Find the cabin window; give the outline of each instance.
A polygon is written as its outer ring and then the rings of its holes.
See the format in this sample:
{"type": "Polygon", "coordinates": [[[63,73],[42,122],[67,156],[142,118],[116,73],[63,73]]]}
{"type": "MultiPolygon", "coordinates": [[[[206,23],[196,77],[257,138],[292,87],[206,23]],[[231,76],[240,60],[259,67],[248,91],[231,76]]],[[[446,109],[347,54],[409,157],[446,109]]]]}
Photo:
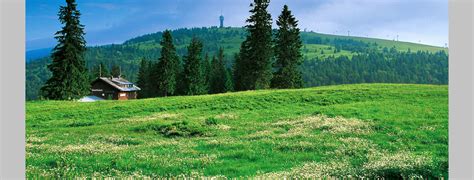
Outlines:
{"type": "Polygon", "coordinates": [[[124,93],[120,93],[120,97],[125,97],[127,95],[124,93]]]}

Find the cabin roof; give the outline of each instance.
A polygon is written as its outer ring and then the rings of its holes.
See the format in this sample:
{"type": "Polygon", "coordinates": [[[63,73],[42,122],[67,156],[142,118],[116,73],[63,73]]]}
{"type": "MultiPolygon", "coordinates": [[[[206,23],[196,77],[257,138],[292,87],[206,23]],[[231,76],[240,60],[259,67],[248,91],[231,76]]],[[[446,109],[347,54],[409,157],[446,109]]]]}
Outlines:
{"type": "Polygon", "coordinates": [[[99,77],[96,81],[92,82],[94,83],[100,80],[107,83],[108,84],[122,92],[129,92],[142,90],[140,88],[127,80],[123,78],[119,77],[118,78],[114,77],[113,78],[107,77],[99,77]],[[122,85],[132,85],[132,87],[122,87],[122,85]]]}

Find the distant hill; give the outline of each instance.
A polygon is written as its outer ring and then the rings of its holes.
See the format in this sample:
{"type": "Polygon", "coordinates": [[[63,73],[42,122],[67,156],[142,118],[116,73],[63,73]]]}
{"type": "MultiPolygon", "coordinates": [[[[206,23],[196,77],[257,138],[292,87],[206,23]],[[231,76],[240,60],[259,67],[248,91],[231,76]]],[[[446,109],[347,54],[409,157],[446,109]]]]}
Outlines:
{"type": "MultiPolygon", "coordinates": [[[[304,44],[303,51],[305,62],[310,62],[316,60],[344,57],[352,58],[355,55],[366,54],[374,51],[384,54],[389,55],[390,51],[409,52],[423,51],[427,53],[433,53],[443,51],[447,52],[445,48],[412,43],[369,38],[331,35],[309,32],[302,32],[301,37],[304,44]]],[[[140,60],[144,58],[150,60],[155,61],[159,58],[160,52],[160,47],[159,43],[163,32],[158,32],[141,36],[128,40],[121,44],[115,44],[100,46],[88,47],[85,57],[89,69],[101,62],[110,67],[113,65],[120,65],[122,69],[122,74],[131,81],[136,81],[136,77],[138,70],[140,60]]],[[[241,42],[246,38],[246,32],[244,28],[233,28],[235,27],[221,28],[213,27],[209,28],[178,29],[172,31],[174,42],[177,48],[177,52],[182,56],[186,53],[186,47],[189,43],[191,38],[195,36],[203,40],[204,46],[204,50],[211,57],[215,55],[220,46],[224,48],[228,66],[230,67],[235,53],[238,53],[241,42]]],[[[27,99],[36,99],[39,89],[50,75],[46,67],[50,62],[47,49],[37,50],[26,55],[30,58],[26,66],[26,89],[27,99]],[[32,57],[43,55],[43,58],[35,59],[32,57]]],[[[311,79],[312,83],[307,83],[306,86],[314,86],[322,83],[313,83],[315,76],[319,75],[312,72],[320,70],[312,68],[306,68],[302,75],[306,75],[305,79],[311,79]]],[[[399,81],[403,83],[426,83],[444,84],[444,81],[439,81],[438,76],[434,81],[430,81],[428,76],[427,80],[399,81]]],[[[442,66],[442,74],[440,77],[447,80],[444,75],[447,70],[447,65],[441,64],[432,67],[442,66]]],[[[378,69],[374,69],[367,72],[369,76],[378,69]]],[[[338,81],[327,81],[331,84],[339,84],[338,81]]],[[[423,73],[427,74],[432,73],[424,70],[423,73]]],[[[397,76],[401,73],[395,74],[389,76],[397,76]]],[[[391,82],[389,79],[382,82],[391,82]]],[[[372,82],[370,81],[359,81],[362,82],[372,82]]]]}
{"type": "Polygon", "coordinates": [[[34,50],[26,51],[25,56],[26,62],[29,62],[33,60],[37,60],[41,58],[48,57],[50,55],[52,48],[44,48],[42,49],[38,49],[34,50]]]}

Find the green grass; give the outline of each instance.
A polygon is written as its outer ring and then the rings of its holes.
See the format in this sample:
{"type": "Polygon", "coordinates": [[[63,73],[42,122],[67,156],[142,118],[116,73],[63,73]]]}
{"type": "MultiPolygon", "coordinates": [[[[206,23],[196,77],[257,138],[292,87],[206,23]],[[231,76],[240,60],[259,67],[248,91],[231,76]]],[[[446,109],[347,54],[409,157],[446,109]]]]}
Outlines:
{"type": "Polygon", "coordinates": [[[302,50],[305,57],[305,59],[313,59],[317,57],[321,58],[322,59],[326,58],[330,56],[338,57],[341,56],[347,56],[348,58],[352,58],[352,56],[356,53],[351,53],[350,51],[342,50],[341,51],[336,53],[334,52],[335,48],[334,47],[329,45],[313,44],[305,44],[302,50]],[[320,52],[323,51],[323,53],[320,52]]]}
{"type": "Polygon", "coordinates": [[[309,177],[356,175],[370,177],[381,176],[398,178],[402,176],[446,177],[448,172],[448,87],[431,85],[364,84],[332,86],[293,90],[270,90],[187,97],[174,97],[127,101],[107,101],[92,103],[41,101],[27,102],[26,130],[27,134],[27,177],[48,176],[54,177],[77,176],[97,176],[146,177],[188,175],[219,176],[231,177],[252,176],[278,177],[283,175],[309,177]]]}
{"type": "Polygon", "coordinates": [[[390,48],[394,47],[399,51],[407,52],[409,48],[412,52],[421,51],[437,52],[440,51],[447,51],[446,48],[435,46],[409,42],[397,41],[382,39],[366,37],[347,36],[335,35],[317,33],[307,32],[303,32],[302,35],[307,38],[310,37],[318,37],[332,39],[338,38],[341,39],[351,39],[357,41],[361,41],[367,43],[377,43],[380,49],[382,49],[385,47],[390,48]]]}

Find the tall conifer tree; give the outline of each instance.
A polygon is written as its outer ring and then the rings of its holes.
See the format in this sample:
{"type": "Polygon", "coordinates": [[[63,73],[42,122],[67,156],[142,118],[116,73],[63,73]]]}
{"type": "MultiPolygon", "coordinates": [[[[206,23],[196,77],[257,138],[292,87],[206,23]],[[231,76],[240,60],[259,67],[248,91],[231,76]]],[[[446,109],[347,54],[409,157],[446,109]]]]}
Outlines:
{"type": "Polygon", "coordinates": [[[141,61],[139,70],[138,75],[137,86],[141,88],[141,89],[138,93],[138,98],[146,98],[150,97],[149,91],[149,81],[150,81],[149,77],[150,69],[149,64],[151,64],[147,60],[143,58],[141,61]]]}
{"type": "Polygon", "coordinates": [[[193,38],[190,44],[187,49],[188,49],[188,54],[184,58],[184,72],[183,76],[184,94],[187,95],[199,95],[205,93],[205,81],[203,77],[202,69],[201,65],[202,59],[202,51],[203,45],[201,41],[197,38],[193,38]]]}
{"type": "Polygon", "coordinates": [[[210,85],[211,71],[211,64],[210,62],[208,53],[207,52],[203,60],[202,65],[202,72],[204,80],[204,84],[205,92],[208,93],[209,93],[210,89],[210,85]]]}
{"type": "Polygon", "coordinates": [[[159,59],[159,61],[154,69],[154,79],[157,81],[156,86],[156,91],[158,96],[165,96],[174,95],[176,91],[177,85],[177,78],[179,74],[180,68],[180,61],[178,55],[177,55],[175,46],[173,44],[173,39],[170,31],[168,30],[163,33],[163,37],[160,43],[162,47],[161,52],[161,56],[159,59]]]}
{"type": "Polygon", "coordinates": [[[109,72],[107,68],[103,62],[100,62],[99,64],[93,67],[91,74],[91,79],[92,81],[100,77],[106,77],[110,76],[109,73],[109,72]]]}
{"type": "Polygon", "coordinates": [[[112,64],[111,72],[111,76],[114,77],[118,77],[122,75],[121,72],[121,67],[115,64],[113,66],[112,64]]]}
{"type": "Polygon", "coordinates": [[[225,72],[226,78],[225,76],[225,81],[224,88],[225,86],[224,92],[229,92],[234,91],[234,84],[232,76],[232,69],[230,68],[225,68],[225,72]]]}
{"type": "Polygon", "coordinates": [[[253,9],[250,10],[251,15],[247,21],[248,25],[246,26],[248,33],[246,40],[242,43],[239,58],[238,72],[241,77],[237,78],[241,82],[237,82],[239,89],[237,90],[265,89],[270,87],[272,76],[272,19],[270,14],[267,9],[271,0],[256,0],[249,6],[253,9]]]}
{"type": "Polygon", "coordinates": [[[238,90],[244,90],[243,86],[242,75],[242,71],[244,70],[242,67],[243,63],[241,61],[240,56],[237,52],[234,56],[233,73],[234,90],[240,91],[238,90]]]}
{"type": "Polygon", "coordinates": [[[302,42],[300,39],[300,29],[296,26],[298,26],[298,22],[292,14],[287,5],[285,5],[282,12],[277,21],[279,28],[276,34],[275,45],[275,49],[276,61],[274,64],[275,71],[272,81],[272,88],[301,88],[303,85],[302,75],[299,68],[302,62],[302,55],[301,50],[302,46],[302,42]]]}
{"type": "Polygon", "coordinates": [[[84,58],[84,53],[86,50],[86,42],[84,39],[84,27],[80,22],[80,17],[81,13],[77,10],[77,5],[75,0],[66,0],[66,6],[61,6],[58,14],[60,23],[65,25],[54,35],[58,42],[58,43],[53,50],[52,55],[52,62],[47,68],[52,72],[52,76],[41,89],[42,96],[47,99],[60,100],[67,100],[78,99],[90,93],[89,75],[86,66],[84,58]]]}
{"type": "Polygon", "coordinates": [[[211,72],[210,89],[210,93],[214,94],[217,93],[224,93],[230,90],[230,87],[227,87],[226,84],[229,85],[228,78],[230,78],[227,73],[227,71],[225,67],[224,56],[224,51],[221,47],[219,50],[218,57],[213,57],[213,59],[211,65],[212,69],[211,72]]]}

